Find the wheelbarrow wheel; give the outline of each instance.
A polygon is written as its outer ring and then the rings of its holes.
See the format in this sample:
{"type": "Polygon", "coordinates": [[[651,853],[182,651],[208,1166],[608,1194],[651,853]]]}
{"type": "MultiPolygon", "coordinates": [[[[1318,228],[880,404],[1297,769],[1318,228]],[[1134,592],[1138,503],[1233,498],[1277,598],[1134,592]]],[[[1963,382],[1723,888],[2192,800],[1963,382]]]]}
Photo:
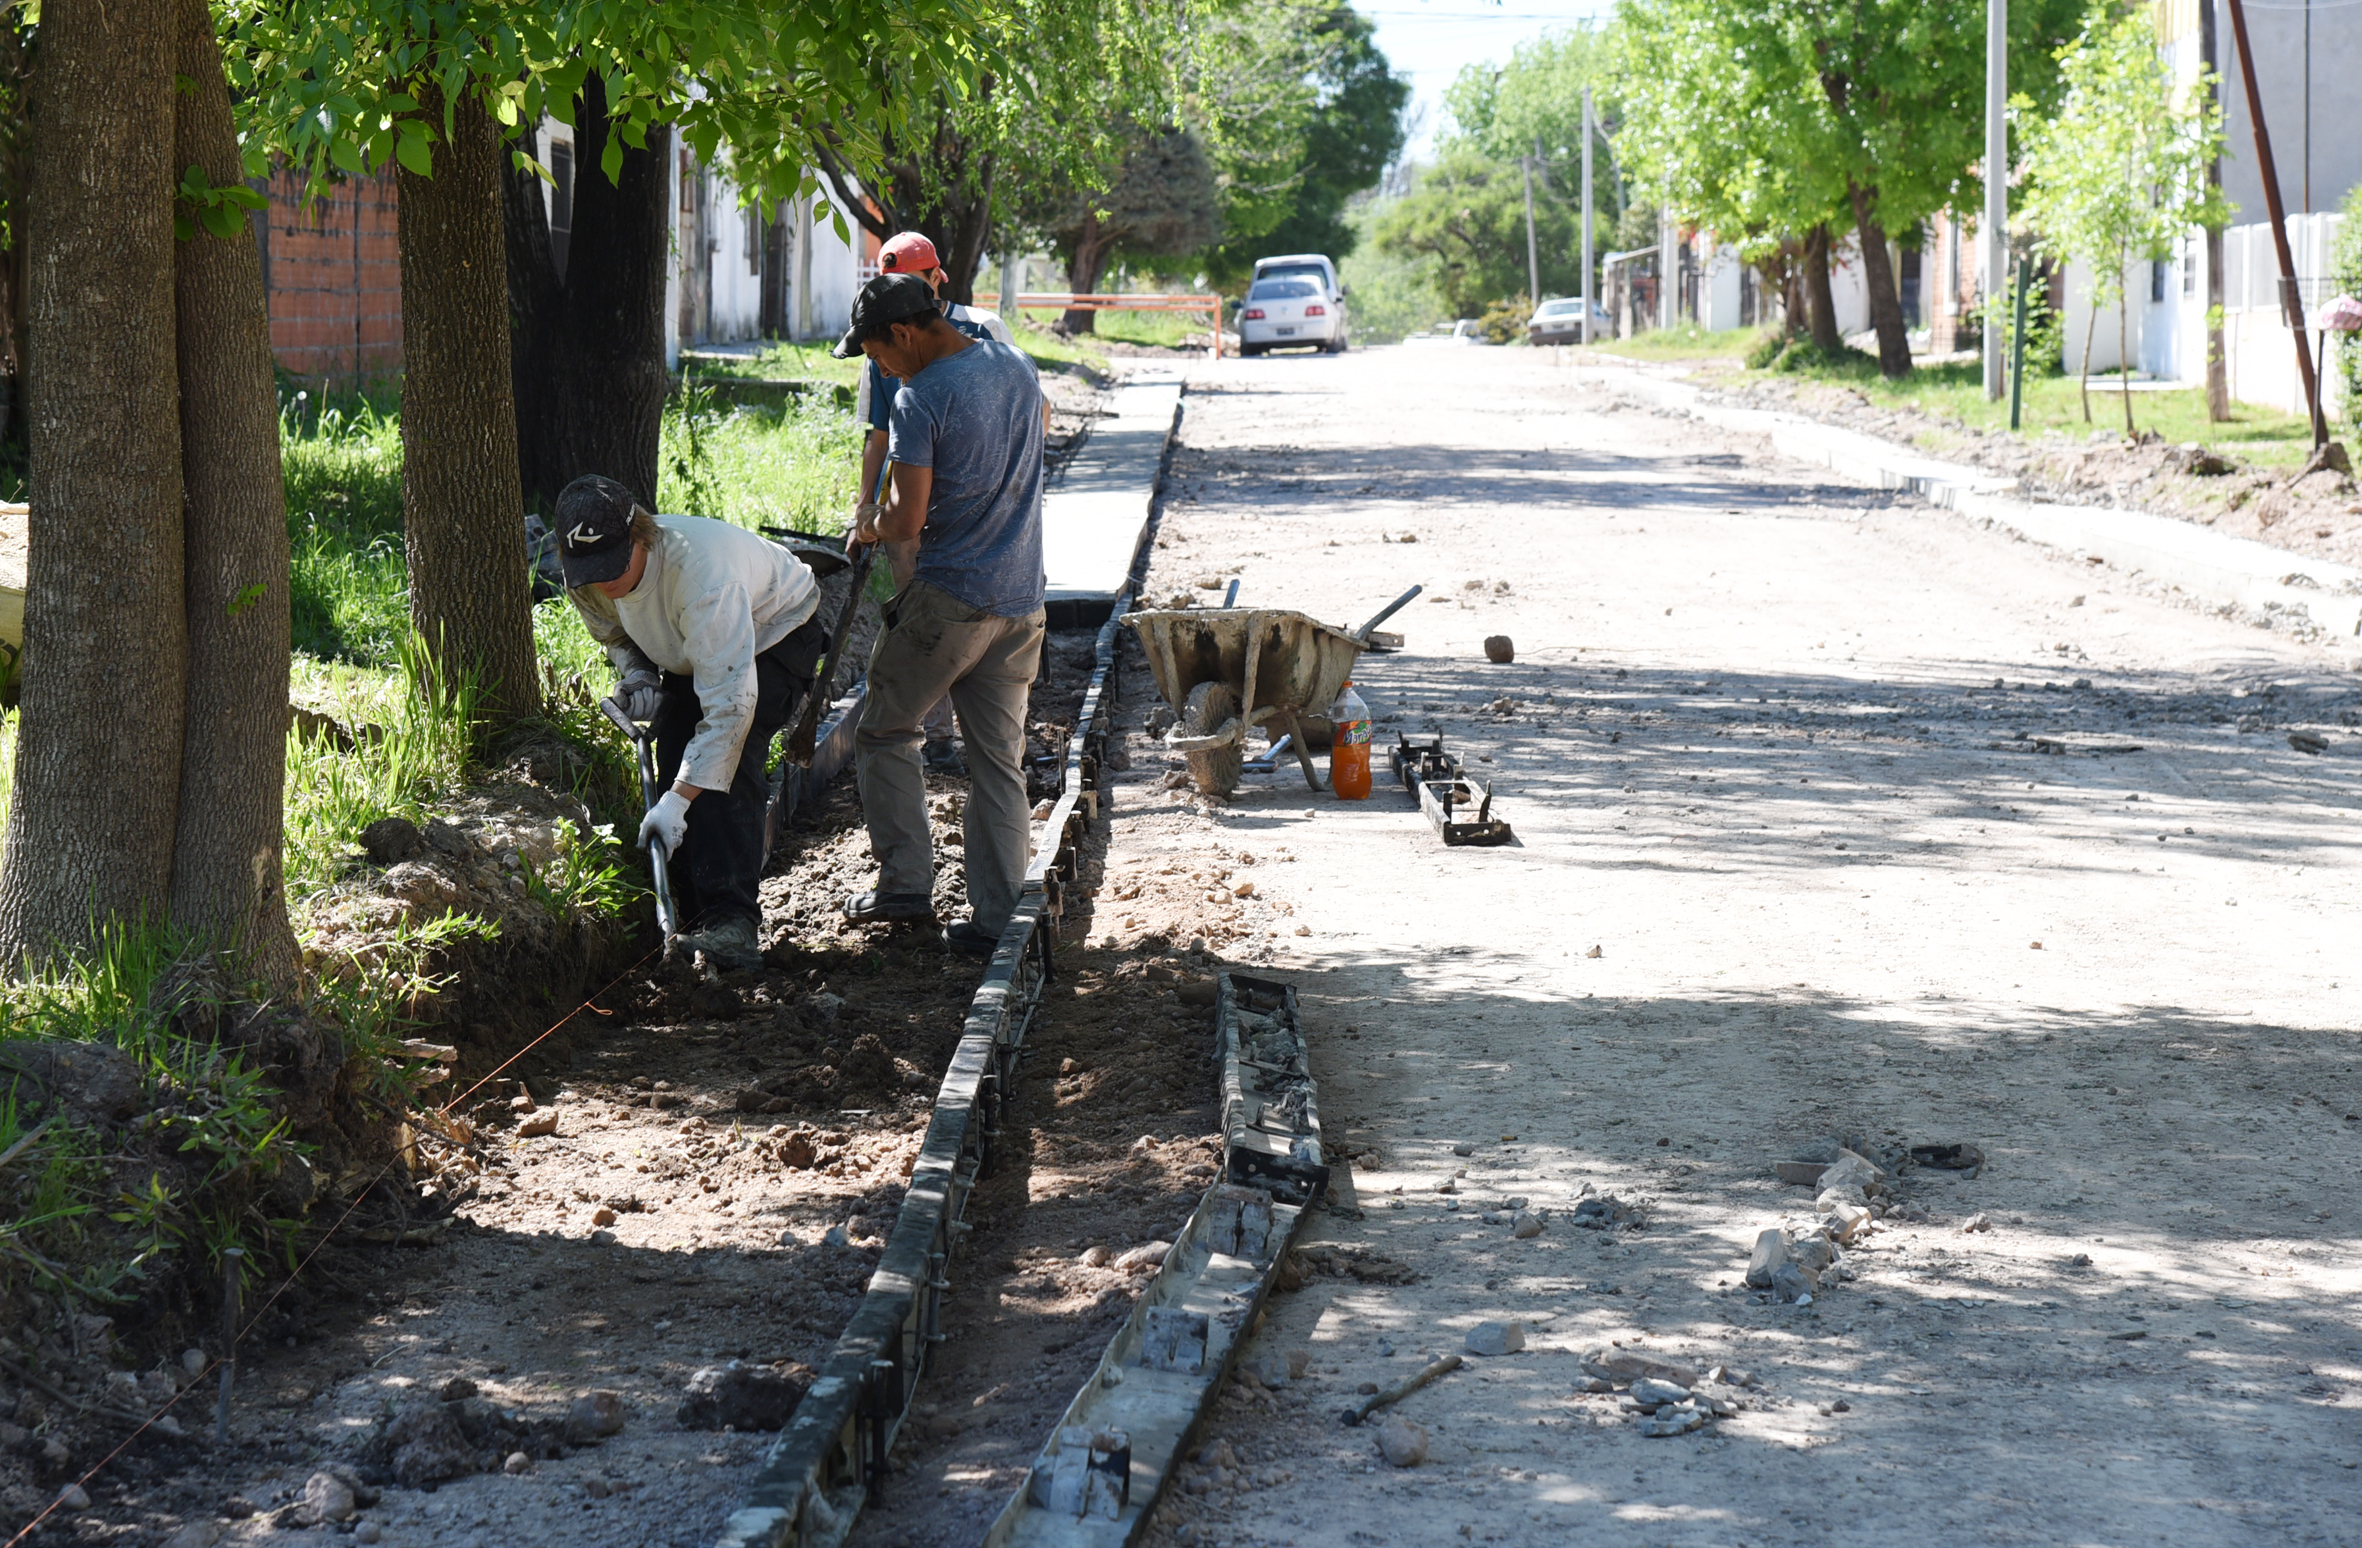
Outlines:
{"type": "MultiPolygon", "coordinates": [[[[1180,724],[1185,736],[1211,736],[1237,717],[1240,708],[1237,693],[1222,683],[1208,682],[1195,686],[1187,696],[1180,724]]],[[[1195,787],[1204,794],[1227,796],[1236,790],[1242,774],[1243,756],[1239,738],[1224,745],[1186,754],[1195,787]]]]}

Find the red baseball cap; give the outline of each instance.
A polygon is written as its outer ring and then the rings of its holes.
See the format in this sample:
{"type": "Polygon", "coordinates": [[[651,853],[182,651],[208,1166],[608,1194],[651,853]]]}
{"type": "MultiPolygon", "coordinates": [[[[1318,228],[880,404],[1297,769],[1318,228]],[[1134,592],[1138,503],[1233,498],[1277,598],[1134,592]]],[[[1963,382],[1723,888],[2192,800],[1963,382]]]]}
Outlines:
{"type": "Polygon", "coordinates": [[[910,273],[923,274],[941,267],[936,252],[929,238],[915,232],[904,232],[895,236],[882,246],[879,262],[880,271],[886,273],[910,273]]]}

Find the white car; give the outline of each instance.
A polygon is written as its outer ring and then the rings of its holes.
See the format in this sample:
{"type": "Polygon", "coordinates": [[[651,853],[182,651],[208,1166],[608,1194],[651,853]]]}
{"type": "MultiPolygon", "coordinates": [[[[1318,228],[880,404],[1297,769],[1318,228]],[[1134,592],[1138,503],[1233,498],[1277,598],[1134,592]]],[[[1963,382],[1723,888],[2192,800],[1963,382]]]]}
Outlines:
{"type": "Polygon", "coordinates": [[[1259,355],[1272,348],[1303,346],[1334,353],[1349,347],[1345,297],[1334,265],[1324,254],[1299,254],[1258,259],[1253,280],[1238,315],[1242,355],[1259,355]]]}
{"type": "Polygon", "coordinates": [[[1440,345],[1470,347],[1483,347],[1489,344],[1477,319],[1461,319],[1453,323],[1435,325],[1432,329],[1408,336],[1403,342],[1414,345],[1440,345]]]}

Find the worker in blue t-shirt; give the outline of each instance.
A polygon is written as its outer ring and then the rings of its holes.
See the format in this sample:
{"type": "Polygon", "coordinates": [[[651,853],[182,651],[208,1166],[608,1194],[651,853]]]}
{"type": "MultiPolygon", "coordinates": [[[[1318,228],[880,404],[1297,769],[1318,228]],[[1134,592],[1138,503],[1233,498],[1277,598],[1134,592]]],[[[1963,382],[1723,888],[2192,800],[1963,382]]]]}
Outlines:
{"type": "MultiPolygon", "coordinates": [[[[857,418],[865,427],[859,500],[871,500],[887,452],[891,411],[899,381],[888,376],[874,360],[865,363],[858,391],[857,418]]],[[[949,279],[929,238],[915,232],[903,232],[886,243],[880,251],[880,272],[914,274],[939,297],[949,279]]],[[[954,715],[948,696],[926,712],[922,760],[929,773],[963,776],[967,771],[954,741],[954,715]]],[[[1011,344],[1010,330],[996,313],[938,299],[944,322],[970,339],[1011,344]]],[[[896,589],[906,585],[914,572],[918,546],[916,540],[884,545],[896,589]]]]}

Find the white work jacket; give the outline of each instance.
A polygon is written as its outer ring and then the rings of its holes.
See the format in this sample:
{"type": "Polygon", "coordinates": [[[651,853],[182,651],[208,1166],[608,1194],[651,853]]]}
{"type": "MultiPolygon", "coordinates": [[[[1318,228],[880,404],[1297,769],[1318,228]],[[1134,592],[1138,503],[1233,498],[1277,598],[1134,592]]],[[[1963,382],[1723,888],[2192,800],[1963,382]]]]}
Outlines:
{"type": "Polygon", "coordinates": [[[810,619],[818,606],[818,589],[811,571],[788,550],[736,525],[703,517],[657,516],[663,542],[650,550],[640,584],[622,599],[611,599],[592,586],[568,592],[590,631],[621,674],[647,664],[694,679],[702,717],[683,757],[678,779],[703,790],[726,789],[732,784],[759,696],[754,658],[810,619]]]}

